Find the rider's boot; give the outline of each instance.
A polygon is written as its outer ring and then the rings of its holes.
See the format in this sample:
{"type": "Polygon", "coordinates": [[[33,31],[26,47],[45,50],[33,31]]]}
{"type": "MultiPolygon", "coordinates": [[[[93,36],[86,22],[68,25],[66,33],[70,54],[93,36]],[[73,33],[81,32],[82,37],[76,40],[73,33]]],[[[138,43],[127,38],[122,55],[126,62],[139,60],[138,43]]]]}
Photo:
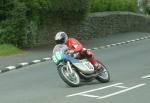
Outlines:
{"type": "Polygon", "coordinates": [[[94,63],[94,67],[95,67],[97,71],[101,70],[102,65],[100,63],[96,62],[94,63]]]}

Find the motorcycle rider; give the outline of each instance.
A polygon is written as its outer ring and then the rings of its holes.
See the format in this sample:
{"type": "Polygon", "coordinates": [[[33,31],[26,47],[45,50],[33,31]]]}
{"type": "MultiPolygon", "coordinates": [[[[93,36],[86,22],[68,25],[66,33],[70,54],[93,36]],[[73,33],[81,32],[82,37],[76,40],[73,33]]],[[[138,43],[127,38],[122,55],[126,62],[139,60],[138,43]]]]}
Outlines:
{"type": "Polygon", "coordinates": [[[80,58],[86,58],[93,64],[96,69],[96,70],[100,70],[101,66],[101,64],[97,62],[97,60],[92,54],[91,50],[87,50],[84,48],[83,47],[83,46],[79,41],[74,38],[68,37],[67,33],[63,32],[58,32],[57,34],[56,32],[55,39],[56,44],[66,44],[68,46],[69,50],[65,51],[70,54],[77,53],[78,53],[78,58],[82,59],[80,58]]]}

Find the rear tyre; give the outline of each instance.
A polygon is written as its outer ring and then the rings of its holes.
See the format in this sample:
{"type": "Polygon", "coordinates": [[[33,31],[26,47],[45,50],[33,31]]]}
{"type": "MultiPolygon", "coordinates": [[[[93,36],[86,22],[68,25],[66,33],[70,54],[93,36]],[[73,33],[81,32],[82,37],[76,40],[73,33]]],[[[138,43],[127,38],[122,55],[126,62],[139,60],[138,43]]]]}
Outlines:
{"type": "Polygon", "coordinates": [[[109,72],[105,66],[105,65],[98,61],[102,66],[100,72],[99,70],[99,74],[95,79],[103,83],[106,83],[110,81],[110,76],[109,72]]]}
{"type": "Polygon", "coordinates": [[[80,84],[80,78],[77,72],[73,69],[72,68],[73,73],[71,73],[67,70],[67,66],[66,65],[62,65],[58,67],[58,72],[62,80],[67,84],[72,87],[78,87],[80,84]]]}

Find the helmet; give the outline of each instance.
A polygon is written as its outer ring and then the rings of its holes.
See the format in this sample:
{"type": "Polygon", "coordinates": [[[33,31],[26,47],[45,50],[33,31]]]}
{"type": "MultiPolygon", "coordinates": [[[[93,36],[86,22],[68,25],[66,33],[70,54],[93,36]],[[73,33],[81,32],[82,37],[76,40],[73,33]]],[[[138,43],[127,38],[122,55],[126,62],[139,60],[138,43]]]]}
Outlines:
{"type": "Polygon", "coordinates": [[[58,32],[55,36],[55,40],[56,44],[63,44],[67,42],[68,38],[67,34],[64,32],[58,32]]]}

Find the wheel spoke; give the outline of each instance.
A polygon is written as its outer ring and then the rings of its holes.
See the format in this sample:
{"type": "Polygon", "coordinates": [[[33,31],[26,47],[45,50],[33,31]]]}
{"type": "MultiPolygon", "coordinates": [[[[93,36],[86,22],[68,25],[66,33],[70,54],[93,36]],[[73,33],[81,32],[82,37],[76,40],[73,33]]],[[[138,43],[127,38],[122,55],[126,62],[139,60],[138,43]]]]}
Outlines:
{"type": "Polygon", "coordinates": [[[105,68],[103,67],[101,68],[104,70],[100,71],[100,75],[99,76],[104,79],[107,79],[108,78],[108,74],[105,68]]]}
{"type": "Polygon", "coordinates": [[[66,67],[63,67],[62,70],[62,72],[66,79],[70,82],[74,84],[78,84],[80,82],[79,78],[80,79],[78,75],[79,74],[75,74],[77,73],[73,70],[73,73],[69,73],[69,70],[68,72],[66,67]]]}

